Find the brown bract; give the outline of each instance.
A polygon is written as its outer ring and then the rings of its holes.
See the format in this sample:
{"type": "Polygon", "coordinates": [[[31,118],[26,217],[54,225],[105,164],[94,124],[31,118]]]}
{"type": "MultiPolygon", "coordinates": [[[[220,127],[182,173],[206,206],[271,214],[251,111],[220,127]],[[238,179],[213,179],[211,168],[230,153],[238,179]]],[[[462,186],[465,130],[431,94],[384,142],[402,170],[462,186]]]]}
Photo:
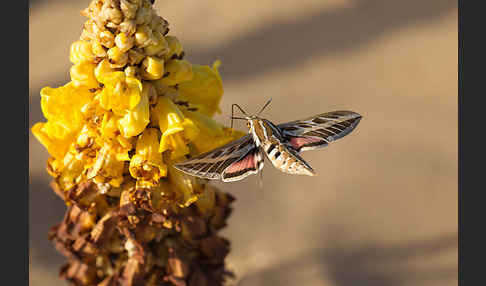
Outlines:
{"type": "MultiPolygon", "coordinates": [[[[100,286],[123,285],[129,286],[144,285],[221,285],[230,274],[224,268],[224,260],[229,251],[229,242],[217,235],[217,231],[223,224],[230,212],[231,197],[218,191],[215,195],[215,205],[212,212],[203,216],[195,204],[183,209],[168,208],[163,211],[156,211],[151,207],[154,203],[149,191],[133,189],[122,191],[119,199],[115,200],[107,194],[101,194],[95,183],[84,183],[67,193],[71,203],[62,222],[50,230],[49,238],[58,250],[68,259],[68,263],[61,269],[60,276],[70,281],[70,285],[96,285],[100,286]]],[[[51,184],[56,190],[56,183],[51,184]]]]}

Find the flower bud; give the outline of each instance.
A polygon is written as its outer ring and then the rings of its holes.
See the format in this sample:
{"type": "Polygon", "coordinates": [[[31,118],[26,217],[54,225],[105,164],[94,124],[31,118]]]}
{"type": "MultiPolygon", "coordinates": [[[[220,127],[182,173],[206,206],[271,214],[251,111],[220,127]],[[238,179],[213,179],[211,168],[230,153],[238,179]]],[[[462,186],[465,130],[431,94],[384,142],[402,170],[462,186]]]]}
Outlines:
{"type": "Polygon", "coordinates": [[[136,14],[137,14],[137,10],[139,6],[137,3],[133,3],[127,0],[120,0],[120,8],[126,20],[127,19],[131,19],[135,18],[136,14]]]}
{"type": "Polygon", "coordinates": [[[144,52],[149,56],[158,55],[162,55],[166,53],[169,49],[169,48],[168,44],[166,40],[159,32],[155,32],[154,35],[153,43],[149,45],[144,48],[144,52]]]}
{"type": "Polygon", "coordinates": [[[107,54],[106,50],[101,43],[95,40],[95,41],[92,42],[92,50],[93,54],[97,57],[102,58],[107,56],[107,54]]]}
{"type": "Polygon", "coordinates": [[[151,186],[157,185],[160,178],[167,175],[167,166],[163,163],[162,156],[158,149],[159,145],[159,130],[152,128],[147,128],[137,139],[135,155],[131,159],[129,170],[131,175],[135,178],[144,182],[144,185],[151,186]]]}
{"type": "Polygon", "coordinates": [[[109,60],[110,66],[113,68],[119,68],[125,66],[128,62],[128,54],[122,51],[118,46],[114,46],[107,51],[107,53],[109,60]]]}
{"type": "Polygon", "coordinates": [[[167,59],[171,59],[173,56],[177,56],[177,57],[183,52],[183,48],[182,45],[178,39],[174,36],[168,36],[170,35],[166,36],[165,37],[169,47],[169,50],[167,54],[166,55],[167,59]]]}
{"type": "Polygon", "coordinates": [[[144,59],[144,60],[141,67],[142,68],[141,72],[142,78],[149,80],[154,80],[158,79],[162,77],[164,72],[164,63],[163,59],[156,58],[154,57],[149,56],[144,59]]]}
{"type": "Polygon", "coordinates": [[[71,45],[70,54],[70,61],[74,64],[75,64],[86,61],[89,62],[93,61],[95,56],[92,51],[92,45],[90,42],[86,41],[76,41],[71,45]]]}
{"type": "Polygon", "coordinates": [[[152,36],[152,32],[150,28],[146,25],[143,25],[138,27],[135,33],[135,43],[137,46],[142,48],[150,44],[152,36]]]}
{"type": "Polygon", "coordinates": [[[107,48],[111,48],[113,47],[115,43],[114,42],[115,37],[114,36],[110,31],[106,30],[99,33],[99,40],[101,44],[107,48]]]}
{"type": "Polygon", "coordinates": [[[115,37],[115,42],[116,46],[120,49],[121,52],[125,52],[132,48],[134,44],[134,38],[132,37],[127,36],[124,32],[120,33],[115,37]]]}

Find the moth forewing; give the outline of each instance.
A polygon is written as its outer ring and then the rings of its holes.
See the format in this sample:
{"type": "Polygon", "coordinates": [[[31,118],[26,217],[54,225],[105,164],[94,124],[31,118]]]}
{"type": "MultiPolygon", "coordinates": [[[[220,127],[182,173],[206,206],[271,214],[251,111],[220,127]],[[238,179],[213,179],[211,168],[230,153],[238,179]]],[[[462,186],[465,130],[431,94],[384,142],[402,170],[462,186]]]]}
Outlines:
{"type": "Polygon", "coordinates": [[[180,163],[175,164],[174,167],[188,174],[208,179],[221,179],[221,175],[225,169],[243,157],[252,150],[256,148],[250,135],[246,135],[241,138],[225,145],[180,163]]]}
{"type": "Polygon", "coordinates": [[[360,114],[350,111],[334,111],[309,117],[305,119],[290,122],[277,125],[285,138],[293,148],[300,152],[310,150],[321,148],[326,146],[330,143],[335,141],[345,136],[353,131],[360,121],[362,117],[360,114]]]}

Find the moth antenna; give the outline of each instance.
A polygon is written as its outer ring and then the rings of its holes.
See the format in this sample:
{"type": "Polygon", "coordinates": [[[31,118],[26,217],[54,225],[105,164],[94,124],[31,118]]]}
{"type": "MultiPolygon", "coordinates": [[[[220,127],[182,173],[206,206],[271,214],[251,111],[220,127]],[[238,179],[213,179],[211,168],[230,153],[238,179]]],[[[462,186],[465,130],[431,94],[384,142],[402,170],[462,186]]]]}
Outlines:
{"type": "Polygon", "coordinates": [[[232,109],[231,123],[231,134],[233,131],[233,122],[234,118],[233,115],[233,111],[232,109]]]}
{"type": "Polygon", "coordinates": [[[233,111],[235,106],[246,116],[248,116],[248,114],[237,104],[232,104],[232,114],[233,116],[233,111]]]}
{"type": "Polygon", "coordinates": [[[232,108],[231,121],[231,132],[233,132],[233,119],[234,111],[233,106],[232,104],[232,108]]]}
{"type": "Polygon", "coordinates": [[[258,113],[257,116],[259,116],[267,106],[271,103],[272,99],[271,97],[261,109],[258,113]]]}
{"type": "MultiPolygon", "coordinates": [[[[234,116],[234,109],[235,105],[245,116],[248,116],[244,110],[237,104],[232,104],[232,108],[231,123],[231,129],[233,129],[233,119],[240,119],[235,117],[234,116]]],[[[242,119],[244,119],[243,117],[242,119]]]]}

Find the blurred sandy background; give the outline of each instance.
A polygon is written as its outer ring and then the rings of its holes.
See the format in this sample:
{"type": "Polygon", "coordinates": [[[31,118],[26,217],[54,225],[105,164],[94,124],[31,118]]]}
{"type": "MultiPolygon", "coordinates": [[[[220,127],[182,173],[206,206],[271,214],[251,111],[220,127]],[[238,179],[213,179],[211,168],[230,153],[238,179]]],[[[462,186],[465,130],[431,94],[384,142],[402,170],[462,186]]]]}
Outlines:
{"type": "MultiPolygon", "coordinates": [[[[231,103],[238,103],[249,112],[255,112],[271,96],[273,101],[264,116],[278,123],[338,109],[348,109],[361,113],[364,117],[355,132],[322,151],[305,152],[304,156],[319,173],[317,177],[288,176],[267,166],[264,171],[264,190],[259,190],[256,176],[238,182],[218,185],[237,197],[229,227],[222,233],[232,241],[232,250],[228,262],[238,277],[238,285],[382,286],[389,285],[457,285],[457,147],[457,1],[447,0],[279,0],[224,1],[220,0],[156,0],[157,11],[171,23],[171,33],[181,39],[188,58],[192,63],[209,64],[219,57],[222,61],[222,75],[225,89],[221,110],[228,115],[231,103]]],[[[79,13],[90,1],[30,1],[30,126],[42,119],[39,90],[44,86],[59,86],[69,80],[69,45],[78,38],[85,19],[79,13]]],[[[66,285],[57,276],[59,266],[64,261],[47,240],[47,228],[61,221],[65,206],[48,187],[49,178],[44,169],[47,153],[30,133],[30,285],[66,285]]]]}

